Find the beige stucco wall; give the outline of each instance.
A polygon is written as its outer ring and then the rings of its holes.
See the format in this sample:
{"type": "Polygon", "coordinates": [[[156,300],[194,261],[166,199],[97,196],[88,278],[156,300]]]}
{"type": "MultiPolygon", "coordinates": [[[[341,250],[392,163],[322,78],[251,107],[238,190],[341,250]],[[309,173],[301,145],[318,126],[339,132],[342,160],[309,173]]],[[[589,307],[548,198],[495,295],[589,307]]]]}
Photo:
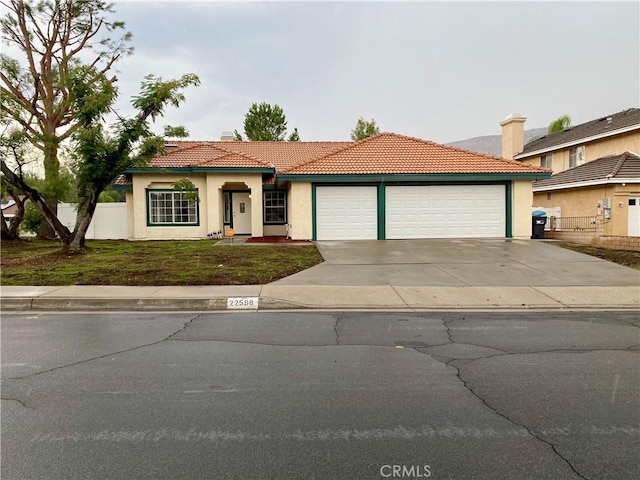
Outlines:
{"type": "Polygon", "coordinates": [[[125,200],[127,208],[127,239],[134,239],[134,210],[133,191],[125,191],[125,200]]]}
{"type": "Polygon", "coordinates": [[[200,201],[198,206],[200,223],[198,226],[147,226],[146,188],[171,189],[173,182],[184,179],[185,175],[165,174],[137,174],[133,175],[133,187],[132,191],[133,209],[133,235],[130,239],[137,240],[182,239],[197,239],[206,237],[207,229],[206,221],[207,215],[206,188],[206,181],[204,175],[196,176],[191,174],[189,178],[198,190],[200,201]]]}
{"type": "MultiPolygon", "coordinates": [[[[635,131],[613,137],[602,139],[585,144],[585,161],[589,162],[603,157],[620,154],[628,151],[640,153],[640,132],[635,131]]],[[[552,167],[553,173],[559,173],[569,168],[569,147],[561,150],[549,152],[553,154],[552,163],[552,167]]],[[[522,160],[524,164],[535,166],[541,166],[541,156],[536,156],[522,160]]]]}
{"type": "Polygon", "coordinates": [[[234,190],[239,185],[247,188],[250,192],[251,196],[251,236],[258,237],[264,236],[263,223],[263,209],[262,178],[262,174],[240,173],[225,173],[223,174],[208,174],[206,182],[207,184],[207,201],[210,206],[215,206],[215,209],[210,208],[208,212],[207,220],[210,226],[209,231],[224,230],[223,219],[223,187],[228,188],[232,185],[234,190]]]}
{"type": "Polygon", "coordinates": [[[292,229],[291,233],[292,239],[308,240],[312,238],[312,188],[311,183],[303,183],[293,182],[289,192],[288,203],[289,223],[292,229]]]}
{"type": "Polygon", "coordinates": [[[286,225],[263,225],[263,232],[264,236],[287,236],[287,229],[286,225]]]}
{"type": "Polygon", "coordinates": [[[534,205],[542,207],[561,207],[561,217],[573,217],[603,215],[601,202],[604,197],[611,197],[611,219],[603,219],[602,230],[603,235],[628,236],[628,199],[630,195],[640,195],[640,185],[635,184],[627,185],[608,185],[538,192],[534,193],[534,205]]]}
{"type": "Polygon", "coordinates": [[[191,174],[187,177],[194,183],[198,191],[200,199],[199,206],[199,218],[200,224],[196,226],[147,226],[146,188],[170,189],[173,182],[184,179],[186,175],[174,174],[147,173],[133,175],[133,189],[126,196],[129,212],[129,238],[133,240],[172,239],[192,239],[205,238],[208,232],[223,230],[222,189],[225,184],[244,184],[251,192],[251,219],[253,236],[263,236],[262,211],[262,174],[221,174],[217,175],[191,174]]]}
{"type": "Polygon", "coordinates": [[[533,204],[532,184],[532,180],[521,180],[512,182],[512,238],[530,238],[532,234],[532,229],[531,208],[533,204]]]}

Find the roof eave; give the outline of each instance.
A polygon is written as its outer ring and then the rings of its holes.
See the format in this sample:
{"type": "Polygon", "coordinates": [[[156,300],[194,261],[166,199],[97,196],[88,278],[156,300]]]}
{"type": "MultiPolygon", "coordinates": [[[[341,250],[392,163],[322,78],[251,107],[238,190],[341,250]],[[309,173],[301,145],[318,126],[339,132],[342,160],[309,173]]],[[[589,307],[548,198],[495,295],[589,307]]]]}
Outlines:
{"type": "Polygon", "coordinates": [[[564,189],[585,187],[620,184],[640,184],[640,178],[607,178],[603,179],[599,179],[579,182],[567,182],[560,184],[545,186],[533,186],[533,193],[554,190],[560,190],[564,189]]]}
{"type": "Polygon", "coordinates": [[[133,174],[140,173],[254,173],[258,174],[267,173],[275,174],[275,169],[266,167],[147,167],[145,168],[134,168],[128,169],[123,173],[129,173],[133,174]]]}
{"type": "Polygon", "coordinates": [[[569,142],[567,142],[536,150],[531,152],[515,154],[514,159],[519,160],[551,152],[573,146],[579,145],[596,140],[613,136],[638,130],[640,130],[640,123],[619,129],[579,139],[569,142]]]}
{"type": "Polygon", "coordinates": [[[552,177],[550,172],[528,172],[524,173],[453,173],[431,174],[284,174],[276,176],[278,181],[289,181],[293,182],[300,181],[323,182],[366,182],[405,181],[455,181],[459,180],[470,181],[493,181],[516,180],[539,180],[552,177]]]}

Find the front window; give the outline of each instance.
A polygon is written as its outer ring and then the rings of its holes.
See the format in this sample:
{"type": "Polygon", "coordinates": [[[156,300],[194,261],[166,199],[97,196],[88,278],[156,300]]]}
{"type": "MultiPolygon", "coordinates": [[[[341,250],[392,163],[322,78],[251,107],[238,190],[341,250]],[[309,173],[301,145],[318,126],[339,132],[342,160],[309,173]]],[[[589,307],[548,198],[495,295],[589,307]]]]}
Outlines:
{"type": "Polygon", "coordinates": [[[570,149],[569,154],[569,168],[573,168],[582,164],[585,163],[585,146],[581,146],[576,148],[570,149]]]}
{"type": "Polygon", "coordinates": [[[187,193],[178,191],[148,191],[149,218],[149,225],[198,225],[198,211],[196,201],[187,198],[187,193]]]}
{"type": "Polygon", "coordinates": [[[552,154],[541,155],[541,167],[544,168],[552,169],[552,154]]]}
{"type": "Polygon", "coordinates": [[[286,191],[268,191],[263,193],[264,219],[264,224],[285,224],[287,220],[286,211],[286,191]]]}

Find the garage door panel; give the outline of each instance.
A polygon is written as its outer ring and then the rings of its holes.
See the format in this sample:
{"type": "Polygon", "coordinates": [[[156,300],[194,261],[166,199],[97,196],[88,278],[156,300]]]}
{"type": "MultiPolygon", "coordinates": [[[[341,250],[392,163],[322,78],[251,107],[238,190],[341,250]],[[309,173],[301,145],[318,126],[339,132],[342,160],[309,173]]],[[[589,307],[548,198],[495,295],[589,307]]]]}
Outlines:
{"type": "Polygon", "coordinates": [[[330,187],[316,187],[316,239],[321,240],[375,239],[377,239],[377,187],[362,187],[352,186],[346,187],[334,186],[330,187]]]}
{"type": "Polygon", "coordinates": [[[504,185],[463,185],[455,186],[390,186],[386,188],[386,239],[429,238],[504,237],[506,225],[505,190],[504,185]]]}

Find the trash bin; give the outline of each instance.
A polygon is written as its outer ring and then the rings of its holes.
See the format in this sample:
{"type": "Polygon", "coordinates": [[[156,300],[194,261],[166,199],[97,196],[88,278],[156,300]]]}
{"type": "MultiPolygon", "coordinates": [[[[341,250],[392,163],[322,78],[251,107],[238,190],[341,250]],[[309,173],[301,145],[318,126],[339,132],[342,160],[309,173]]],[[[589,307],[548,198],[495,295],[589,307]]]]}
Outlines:
{"type": "Polygon", "coordinates": [[[544,239],[544,232],[547,218],[544,214],[539,216],[540,211],[534,211],[532,217],[532,234],[531,239],[544,239]]]}

